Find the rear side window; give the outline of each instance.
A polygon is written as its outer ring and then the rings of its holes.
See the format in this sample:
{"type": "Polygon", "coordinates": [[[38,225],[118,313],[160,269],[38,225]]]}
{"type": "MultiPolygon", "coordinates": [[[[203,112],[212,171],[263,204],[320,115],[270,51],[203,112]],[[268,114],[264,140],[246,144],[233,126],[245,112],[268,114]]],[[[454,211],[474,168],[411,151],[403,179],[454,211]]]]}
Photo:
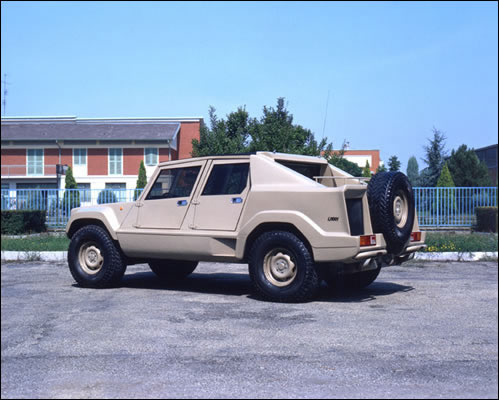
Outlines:
{"type": "Polygon", "coordinates": [[[275,160],[276,162],[285,166],[293,170],[298,173],[311,179],[315,176],[321,176],[321,164],[315,163],[310,163],[298,162],[283,160],[275,160]]]}
{"type": "Polygon", "coordinates": [[[201,195],[226,195],[239,194],[243,192],[247,184],[249,168],[249,163],[238,163],[236,164],[220,164],[213,167],[204,189],[201,195]]]}
{"type": "Polygon", "coordinates": [[[161,171],[152,188],[148,194],[145,200],[163,199],[181,197],[189,197],[191,193],[200,170],[200,166],[194,167],[167,169],[161,171]]]}

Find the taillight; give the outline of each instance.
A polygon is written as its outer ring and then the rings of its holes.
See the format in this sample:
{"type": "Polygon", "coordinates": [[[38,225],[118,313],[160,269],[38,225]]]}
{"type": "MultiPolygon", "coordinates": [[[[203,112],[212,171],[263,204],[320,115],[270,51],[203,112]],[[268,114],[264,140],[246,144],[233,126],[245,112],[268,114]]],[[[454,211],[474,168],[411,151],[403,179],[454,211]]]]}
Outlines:
{"type": "Polygon", "coordinates": [[[376,245],[376,235],[362,235],[364,236],[360,236],[360,246],[369,246],[376,245]]]}
{"type": "Polygon", "coordinates": [[[412,232],[410,236],[410,241],[412,242],[416,242],[421,241],[421,232],[412,232]]]}

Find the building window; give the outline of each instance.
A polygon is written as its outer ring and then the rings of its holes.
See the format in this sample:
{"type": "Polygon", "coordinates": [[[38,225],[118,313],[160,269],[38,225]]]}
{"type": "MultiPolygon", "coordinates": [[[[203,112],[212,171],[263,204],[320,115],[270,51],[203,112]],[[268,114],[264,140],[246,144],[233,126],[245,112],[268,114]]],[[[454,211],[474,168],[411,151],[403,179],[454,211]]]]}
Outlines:
{"type": "Polygon", "coordinates": [[[109,151],[109,175],[122,175],[122,149],[120,148],[110,148],[109,151]]]}
{"type": "Polygon", "coordinates": [[[158,161],[158,148],[145,148],[145,164],[148,166],[153,166],[157,165],[158,161]]]}
{"type": "Polygon", "coordinates": [[[86,149],[79,149],[75,148],[74,150],[73,148],[73,162],[75,166],[85,166],[87,163],[87,153],[86,149]]]}
{"type": "Polygon", "coordinates": [[[43,175],[43,163],[44,149],[27,149],[27,175],[43,175]]]}
{"type": "Polygon", "coordinates": [[[91,188],[90,183],[77,183],[77,188],[79,189],[80,199],[81,202],[90,202],[91,200],[91,188]]]}

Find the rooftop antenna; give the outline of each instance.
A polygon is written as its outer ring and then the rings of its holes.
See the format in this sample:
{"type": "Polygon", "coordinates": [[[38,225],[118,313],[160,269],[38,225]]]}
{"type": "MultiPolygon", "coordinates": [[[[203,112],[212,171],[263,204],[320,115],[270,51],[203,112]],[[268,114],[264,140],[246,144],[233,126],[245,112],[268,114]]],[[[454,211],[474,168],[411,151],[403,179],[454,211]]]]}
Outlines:
{"type": "Polygon", "coordinates": [[[7,86],[9,83],[6,78],[8,74],[4,73],[4,79],[0,82],[2,82],[4,86],[3,97],[3,102],[2,100],[3,107],[3,111],[4,117],[6,114],[6,98],[8,93],[7,86]]]}
{"type": "Polygon", "coordinates": [[[327,99],[326,103],[326,107],[324,121],[323,126],[322,139],[324,139],[325,133],[326,122],[327,116],[328,106],[330,90],[328,89],[327,99]]]}

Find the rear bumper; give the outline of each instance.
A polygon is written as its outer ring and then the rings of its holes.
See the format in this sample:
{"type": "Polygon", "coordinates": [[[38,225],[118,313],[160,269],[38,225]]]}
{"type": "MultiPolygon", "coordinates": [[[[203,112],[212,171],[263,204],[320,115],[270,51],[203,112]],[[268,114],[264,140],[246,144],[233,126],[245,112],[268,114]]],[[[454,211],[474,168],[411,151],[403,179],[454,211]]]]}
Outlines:
{"type": "MultiPolygon", "coordinates": [[[[409,242],[404,251],[397,257],[390,257],[386,249],[386,243],[382,234],[376,234],[376,245],[372,246],[360,246],[360,240],[358,236],[352,236],[347,238],[342,237],[343,246],[337,247],[313,248],[314,258],[316,262],[333,262],[354,263],[363,262],[369,259],[382,257],[384,256],[391,260],[403,262],[414,257],[414,253],[427,246],[424,244],[426,233],[422,232],[420,241],[416,242],[409,242]]],[[[390,265],[395,262],[391,261],[390,265]]]]}
{"type": "MultiPolygon", "coordinates": [[[[370,258],[381,256],[387,254],[386,243],[382,234],[376,234],[376,245],[372,246],[360,246],[360,240],[359,236],[341,237],[341,246],[335,247],[313,247],[314,258],[316,262],[345,262],[350,263],[359,261],[363,261],[370,258]]],[[[332,243],[335,242],[333,238],[332,243]]]]}

